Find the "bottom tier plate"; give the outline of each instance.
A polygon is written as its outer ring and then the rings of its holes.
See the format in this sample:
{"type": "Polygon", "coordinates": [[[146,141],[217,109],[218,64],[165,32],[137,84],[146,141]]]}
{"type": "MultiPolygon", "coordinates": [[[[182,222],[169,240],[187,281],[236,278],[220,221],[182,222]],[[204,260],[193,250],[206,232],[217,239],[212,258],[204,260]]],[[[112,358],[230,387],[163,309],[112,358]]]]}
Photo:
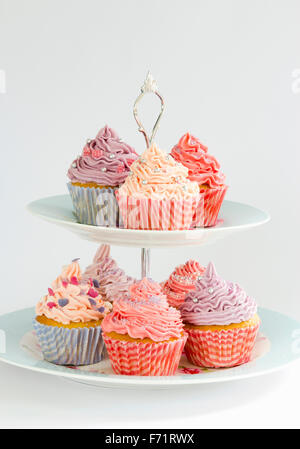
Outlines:
{"type": "Polygon", "coordinates": [[[0,361],[27,369],[53,375],[64,377],[77,382],[95,386],[126,388],[168,388],[208,383],[230,381],[262,375],[282,369],[300,357],[300,323],[286,316],[270,310],[261,308],[259,314],[262,320],[262,324],[253,353],[251,361],[247,364],[239,367],[215,370],[196,367],[191,365],[183,354],[177,375],[169,377],[118,376],[113,373],[108,359],[96,365],[77,368],[57,366],[44,360],[35,336],[32,330],[32,320],[34,316],[34,309],[30,308],[0,316],[0,361]]]}

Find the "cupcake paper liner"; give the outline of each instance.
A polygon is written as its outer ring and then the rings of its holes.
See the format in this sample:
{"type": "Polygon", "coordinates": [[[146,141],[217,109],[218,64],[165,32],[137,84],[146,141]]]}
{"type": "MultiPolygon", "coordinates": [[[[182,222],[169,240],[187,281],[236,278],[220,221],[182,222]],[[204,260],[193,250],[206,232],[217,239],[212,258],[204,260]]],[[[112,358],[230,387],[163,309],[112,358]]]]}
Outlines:
{"type": "Polygon", "coordinates": [[[116,196],[125,228],[131,229],[150,230],[179,230],[190,229],[196,212],[197,208],[201,209],[201,197],[181,200],[160,200],[144,198],[136,198],[126,195],[121,195],[116,190],[116,196]]]}
{"type": "Polygon", "coordinates": [[[104,334],[104,339],[113,370],[116,374],[125,375],[152,376],[170,376],[175,374],[179,364],[180,359],[187,337],[185,334],[182,338],[173,341],[157,343],[146,343],[113,339],[104,334]]]}
{"type": "Polygon", "coordinates": [[[231,367],[247,363],[250,359],[255,342],[260,324],[257,325],[233,329],[214,331],[207,330],[203,331],[198,329],[186,328],[185,330],[188,334],[187,344],[186,342],[185,351],[188,359],[193,365],[211,368],[231,367]]]}
{"type": "Polygon", "coordinates": [[[100,326],[95,327],[77,328],[68,328],[43,325],[34,319],[33,326],[42,349],[45,360],[58,365],[88,365],[98,363],[103,359],[105,352],[105,347],[102,335],[102,330],[100,326]]]}
{"type": "Polygon", "coordinates": [[[203,199],[203,203],[199,205],[195,214],[193,218],[193,223],[194,227],[204,227],[215,226],[217,222],[218,215],[223,201],[228,188],[228,186],[223,186],[219,188],[207,189],[200,194],[203,199]]]}
{"type": "Polygon", "coordinates": [[[74,212],[79,223],[99,226],[112,227],[122,227],[122,221],[119,213],[119,209],[115,194],[116,188],[111,187],[107,188],[85,187],[73,185],[71,182],[67,184],[72,199],[74,212]]]}

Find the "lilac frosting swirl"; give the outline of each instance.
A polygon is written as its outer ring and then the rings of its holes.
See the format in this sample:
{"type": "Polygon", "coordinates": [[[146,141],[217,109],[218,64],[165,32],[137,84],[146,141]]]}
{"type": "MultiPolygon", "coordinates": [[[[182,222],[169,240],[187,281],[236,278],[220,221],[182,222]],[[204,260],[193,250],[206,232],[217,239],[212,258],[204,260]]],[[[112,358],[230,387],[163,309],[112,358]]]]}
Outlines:
{"type": "Polygon", "coordinates": [[[96,253],[92,264],[88,266],[82,276],[84,280],[92,279],[98,281],[97,289],[102,296],[102,297],[111,302],[118,300],[123,297],[128,296],[130,287],[136,280],[128,275],[120,268],[115,260],[110,257],[110,249],[108,245],[101,245],[96,253]]]}
{"type": "Polygon", "coordinates": [[[226,281],[217,275],[214,264],[210,262],[201,280],[196,283],[196,288],[186,296],[185,301],[180,308],[182,318],[185,323],[196,325],[224,325],[237,324],[251,319],[257,313],[257,306],[255,300],[246,294],[246,293],[238,284],[226,281]]]}
{"type": "Polygon", "coordinates": [[[132,163],[136,160],[138,156],[134,149],[120,139],[116,132],[107,126],[101,129],[95,138],[87,142],[83,150],[82,155],[73,161],[68,171],[67,175],[72,182],[89,183],[95,183],[99,185],[114,186],[118,186],[122,184],[128,175],[132,163]]]}

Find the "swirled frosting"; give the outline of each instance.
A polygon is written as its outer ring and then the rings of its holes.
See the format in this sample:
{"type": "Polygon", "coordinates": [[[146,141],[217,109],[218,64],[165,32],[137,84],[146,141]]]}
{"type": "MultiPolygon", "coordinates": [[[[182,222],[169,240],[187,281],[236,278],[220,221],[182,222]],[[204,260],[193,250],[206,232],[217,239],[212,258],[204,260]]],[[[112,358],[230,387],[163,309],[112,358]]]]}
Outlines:
{"type": "Polygon", "coordinates": [[[78,283],[81,279],[82,275],[81,269],[79,263],[78,264],[79,259],[75,259],[68,265],[63,266],[61,274],[57,277],[55,281],[54,280],[51,287],[55,289],[67,284],[77,279],[78,283]]]}
{"type": "Polygon", "coordinates": [[[225,184],[225,175],[220,170],[220,165],[216,158],[208,153],[208,148],[201,143],[197,138],[188,133],[186,133],[172,149],[171,154],[175,160],[181,163],[188,168],[188,177],[190,180],[198,183],[200,187],[205,186],[211,188],[216,188],[225,184]]]}
{"type": "Polygon", "coordinates": [[[135,282],[135,279],[129,276],[120,268],[115,260],[110,257],[110,249],[109,245],[101,245],[98,249],[93,260],[92,264],[88,266],[82,276],[85,280],[93,279],[97,281],[97,289],[103,298],[111,302],[118,300],[124,296],[128,296],[130,286],[135,282]]]}
{"type": "Polygon", "coordinates": [[[101,296],[94,287],[93,282],[86,282],[81,279],[81,273],[78,261],[74,261],[68,266],[64,267],[61,275],[56,279],[48,290],[48,294],[43,297],[38,303],[36,307],[36,316],[44,316],[57,322],[66,325],[72,322],[88,322],[94,320],[101,320],[105,315],[111,311],[112,307],[111,303],[103,300],[101,296]]]}
{"type": "Polygon", "coordinates": [[[237,324],[250,319],[257,313],[257,306],[255,300],[246,294],[244,290],[237,284],[223,280],[216,272],[213,262],[209,264],[201,280],[196,283],[196,288],[187,295],[184,302],[180,307],[181,315],[184,322],[195,325],[224,325],[237,324]]]}
{"type": "Polygon", "coordinates": [[[165,341],[174,338],[180,338],[183,333],[183,325],[180,317],[180,313],[175,308],[169,307],[165,295],[163,295],[160,285],[147,278],[145,278],[130,287],[130,296],[121,299],[115,302],[113,312],[106,316],[102,324],[103,331],[106,333],[115,332],[123,335],[127,334],[132,338],[142,339],[147,337],[156,342],[165,341]]]}
{"type": "Polygon", "coordinates": [[[137,159],[138,155],[132,147],[120,140],[116,132],[107,126],[100,130],[95,139],[88,141],[83,150],[82,155],[73,161],[68,171],[68,177],[72,182],[87,183],[95,183],[99,185],[118,186],[123,183],[129,172],[131,164],[137,159]]]}
{"type": "Polygon", "coordinates": [[[189,260],[184,264],[177,267],[175,269],[171,274],[169,278],[163,285],[163,290],[167,297],[169,304],[174,307],[179,307],[184,301],[185,297],[187,293],[195,288],[196,281],[201,277],[205,270],[198,262],[193,260],[189,260]]]}
{"type": "Polygon", "coordinates": [[[131,168],[131,172],[119,190],[119,195],[126,194],[138,198],[169,199],[180,199],[198,196],[199,192],[199,188],[197,183],[189,181],[187,177],[189,171],[181,164],[176,162],[172,157],[161,150],[153,143],[142,155],[139,159],[132,164],[131,168]]]}

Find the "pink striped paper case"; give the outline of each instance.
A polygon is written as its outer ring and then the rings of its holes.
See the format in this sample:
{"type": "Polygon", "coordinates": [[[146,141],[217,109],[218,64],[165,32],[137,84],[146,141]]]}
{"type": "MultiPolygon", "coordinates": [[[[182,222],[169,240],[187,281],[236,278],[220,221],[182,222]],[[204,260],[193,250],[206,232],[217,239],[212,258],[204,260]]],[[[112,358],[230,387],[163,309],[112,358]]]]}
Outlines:
{"type": "Polygon", "coordinates": [[[116,374],[123,375],[152,376],[171,376],[175,374],[178,367],[181,356],[187,337],[186,335],[179,339],[166,342],[148,343],[113,339],[104,333],[104,339],[113,370],[116,374]]]}
{"type": "Polygon", "coordinates": [[[203,330],[187,327],[184,329],[188,334],[188,339],[185,348],[186,356],[193,365],[211,368],[232,367],[249,362],[253,350],[259,327],[259,323],[252,326],[215,331],[209,330],[203,330]]]}
{"type": "Polygon", "coordinates": [[[212,188],[206,189],[200,193],[202,197],[203,202],[199,204],[199,207],[196,212],[193,219],[193,227],[206,227],[215,226],[217,222],[219,212],[228,188],[228,186],[223,186],[218,188],[212,188]]]}
{"type": "MultiPolygon", "coordinates": [[[[119,206],[121,216],[122,216],[124,227],[129,229],[150,230],[187,230],[192,228],[194,219],[197,213],[197,222],[199,227],[201,224],[201,218],[196,210],[203,210],[203,198],[200,196],[194,198],[181,200],[165,199],[160,200],[156,199],[142,198],[136,198],[131,196],[119,194],[117,190],[115,193],[119,206]]],[[[204,217],[202,212],[202,223],[204,217]]]]}

